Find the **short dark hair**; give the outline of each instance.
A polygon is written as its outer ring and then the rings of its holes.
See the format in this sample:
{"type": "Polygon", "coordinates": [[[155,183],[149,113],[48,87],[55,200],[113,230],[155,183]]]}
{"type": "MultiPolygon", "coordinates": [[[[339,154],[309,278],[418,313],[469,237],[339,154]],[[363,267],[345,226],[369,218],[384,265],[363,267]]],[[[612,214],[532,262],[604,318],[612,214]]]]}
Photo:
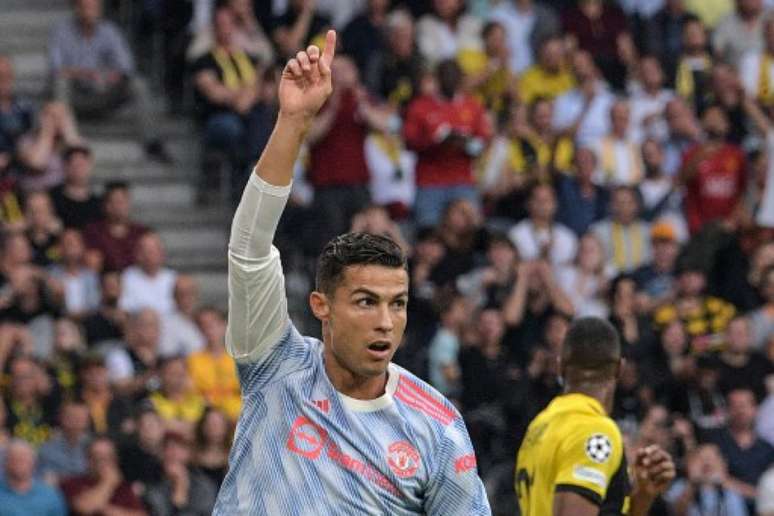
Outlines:
{"type": "Polygon", "coordinates": [[[574,321],[570,327],[565,338],[562,349],[562,363],[564,368],[580,374],[583,380],[590,382],[605,380],[615,376],[621,359],[622,351],[618,332],[608,321],[595,317],[584,317],[574,321]]]}
{"type": "Polygon", "coordinates": [[[92,157],[92,151],[88,146],[77,144],[66,148],[63,154],[63,158],[65,162],[69,162],[72,157],[79,154],[85,157],[90,158],[92,157]]]}
{"type": "Polygon", "coordinates": [[[319,257],[317,265],[316,282],[316,290],[331,295],[335,290],[343,275],[346,267],[357,265],[378,265],[387,267],[408,269],[406,257],[401,248],[391,239],[383,236],[357,232],[351,232],[336,237],[327,243],[319,257]]]}

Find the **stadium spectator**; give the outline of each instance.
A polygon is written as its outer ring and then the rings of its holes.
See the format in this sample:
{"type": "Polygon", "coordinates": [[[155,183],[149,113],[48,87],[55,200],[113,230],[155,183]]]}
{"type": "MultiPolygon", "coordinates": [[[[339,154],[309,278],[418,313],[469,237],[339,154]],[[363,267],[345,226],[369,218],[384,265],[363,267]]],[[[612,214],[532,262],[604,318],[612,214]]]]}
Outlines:
{"type": "Polygon", "coordinates": [[[239,415],[241,407],[241,391],[235,362],[226,352],[225,346],[226,322],[224,315],[216,309],[210,308],[205,308],[198,311],[196,315],[196,321],[205,341],[205,345],[202,350],[194,352],[187,357],[187,368],[194,388],[207,402],[210,406],[215,407],[227,415],[230,420],[235,421],[239,415]]]}
{"type": "Polygon", "coordinates": [[[91,180],[94,160],[91,149],[86,146],[74,146],[66,149],[63,156],[64,160],[65,172],[64,182],[50,191],[52,201],[57,215],[65,227],[71,227],[82,230],[89,224],[98,221],[102,216],[102,206],[98,196],[94,192],[91,180]]]}
{"type": "Polygon", "coordinates": [[[82,402],[66,401],[59,408],[58,429],[40,448],[37,469],[50,484],[55,485],[64,477],[80,475],[86,473],[87,463],[87,446],[89,438],[89,414],[87,406],[82,402]]]}
{"type": "Polygon", "coordinates": [[[719,355],[719,370],[720,374],[719,387],[723,395],[728,395],[731,391],[740,389],[753,391],[758,402],[762,402],[767,393],[766,382],[769,376],[774,374],[774,365],[768,361],[766,357],[752,349],[752,337],[749,317],[744,316],[737,316],[729,322],[725,332],[725,345],[719,355]]]}
{"type": "Polygon", "coordinates": [[[415,177],[416,155],[407,150],[400,134],[393,133],[386,131],[372,131],[365,139],[365,158],[370,177],[369,192],[372,202],[379,207],[384,207],[392,218],[399,221],[408,219],[413,206],[416,193],[416,181],[415,177]]]}
{"type": "Polygon", "coordinates": [[[143,403],[137,408],[133,423],[134,431],[125,437],[122,443],[119,452],[121,472],[128,482],[137,487],[140,492],[145,493],[148,488],[159,483],[162,478],[162,445],[164,437],[164,426],[160,417],[155,411],[150,404],[143,403]]]}
{"type": "Polygon", "coordinates": [[[749,314],[753,341],[752,345],[753,349],[760,351],[765,351],[765,346],[770,336],[774,334],[774,266],[768,266],[761,274],[760,290],[763,301],[761,306],[749,314]]]}
{"type": "Polygon", "coordinates": [[[316,0],[290,0],[283,14],[273,20],[272,25],[272,37],[281,60],[292,57],[298,51],[304,49],[314,41],[324,38],[325,32],[331,25],[330,20],[318,12],[316,5],[316,0]]]}
{"type": "Polygon", "coordinates": [[[342,33],[342,45],[344,54],[351,56],[357,67],[361,77],[367,77],[367,71],[370,67],[372,60],[381,58],[387,47],[387,23],[390,0],[368,0],[364,10],[349,21],[342,33]]]}
{"type": "Polygon", "coordinates": [[[6,405],[8,412],[6,424],[14,437],[20,438],[36,446],[42,445],[50,436],[55,425],[58,401],[55,392],[52,392],[52,382],[41,365],[31,358],[18,356],[9,360],[8,367],[10,384],[6,396],[6,405]]]}
{"type": "Polygon", "coordinates": [[[100,277],[100,299],[99,304],[93,312],[85,316],[81,321],[89,347],[98,346],[104,341],[119,340],[123,337],[127,314],[117,306],[121,290],[120,276],[118,272],[103,272],[100,277]]]}
{"type": "Polygon", "coordinates": [[[552,124],[556,130],[564,133],[575,139],[577,144],[583,146],[593,145],[610,130],[610,109],[615,99],[606,82],[602,79],[590,53],[581,50],[576,52],[571,60],[576,87],[557,97],[554,107],[554,116],[552,124]]]}
{"type": "Polygon", "coordinates": [[[204,398],[195,390],[188,373],[185,358],[179,357],[166,357],[159,362],[160,387],[150,394],[148,398],[156,412],[160,415],[164,423],[165,429],[179,433],[189,438],[193,437],[194,426],[203,414],[206,402],[204,398]]]}
{"type": "Polygon", "coordinates": [[[17,142],[21,136],[28,132],[32,127],[34,114],[31,104],[25,99],[17,95],[15,91],[15,73],[11,57],[0,53],[0,162],[10,163],[15,153],[17,142]]]}
{"type": "Polygon", "coordinates": [[[498,4],[491,9],[489,16],[491,20],[496,21],[504,27],[508,40],[508,46],[510,53],[510,68],[516,73],[520,73],[527,69],[532,64],[537,53],[541,42],[545,41],[548,37],[559,33],[559,22],[555,10],[541,3],[530,0],[507,0],[498,4]]]}
{"type": "Polygon", "coordinates": [[[5,456],[4,467],[4,478],[0,485],[0,505],[3,513],[12,516],[24,516],[34,514],[50,516],[65,516],[68,512],[63,497],[59,491],[34,477],[36,457],[36,453],[33,447],[27,442],[20,439],[14,439],[8,444],[5,456]]]}
{"type": "Polygon", "coordinates": [[[531,104],[539,99],[551,100],[573,88],[575,84],[575,80],[567,65],[567,61],[562,39],[558,35],[554,35],[541,42],[538,54],[538,62],[526,69],[519,79],[519,99],[526,104],[531,104]]]}
{"type": "Polygon", "coordinates": [[[686,150],[698,142],[701,135],[701,127],[696,117],[684,100],[678,97],[668,102],[665,108],[665,117],[668,129],[667,139],[662,144],[664,159],[663,168],[667,176],[674,179],[678,175],[682,162],[683,156],[686,150]]]}
{"type": "Polygon", "coordinates": [[[689,354],[688,337],[683,322],[676,320],[668,324],[657,336],[658,342],[650,356],[644,358],[642,368],[643,381],[651,387],[656,401],[665,405],[672,410],[676,409],[675,394],[686,390],[686,383],[691,381],[695,364],[694,358],[689,354]]]}
{"type": "Polygon", "coordinates": [[[56,216],[49,195],[44,191],[35,191],[28,194],[25,200],[25,217],[28,225],[26,233],[32,252],[32,264],[41,267],[46,267],[61,261],[61,253],[58,245],[62,229],[61,221],[56,216]]]}
{"type": "Polygon", "coordinates": [[[133,407],[129,400],[121,397],[111,389],[108,370],[104,359],[101,354],[91,352],[82,359],[78,372],[79,397],[88,410],[90,426],[96,435],[108,435],[118,439],[124,436],[131,428],[133,407]]]}
{"type": "Polygon", "coordinates": [[[172,432],[167,432],[164,437],[162,451],[162,459],[163,477],[159,483],[149,487],[145,497],[152,513],[160,515],[174,514],[178,513],[202,516],[211,514],[215,503],[216,493],[215,487],[209,479],[200,472],[190,466],[192,451],[191,441],[187,438],[172,432]]]}
{"type": "Polygon", "coordinates": [[[83,475],[71,477],[61,482],[61,488],[67,500],[69,509],[74,516],[82,516],[94,514],[120,514],[128,516],[143,516],[147,514],[141,501],[134,492],[131,485],[123,477],[119,468],[116,446],[110,438],[102,436],[96,438],[89,443],[88,450],[88,471],[83,475]]]}
{"type": "Polygon", "coordinates": [[[150,307],[163,317],[173,311],[175,305],[174,298],[174,290],[177,273],[165,265],[166,257],[164,247],[159,235],[152,231],[148,231],[139,237],[135,250],[135,264],[128,267],[124,270],[121,277],[122,291],[119,300],[119,307],[128,312],[133,312],[150,307]]]}
{"type": "Polygon", "coordinates": [[[198,327],[195,320],[195,316],[199,301],[199,288],[197,282],[192,276],[181,274],[176,276],[174,286],[174,295],[175,309],[161,317],[161,340],[159,346],[159,354],[165,356],[182,355],[186,356],[196,351],[201,350],[205,343],[205,338],[198,327]]]}
{"type": "Polygon", "coordinates": [[[678,59],[682,51],[683,42],[682,38],[683,26],[691,15],[686,8],[684,0],[666,0],[660,10],[645,22],[640,36],[644,53],[655,55],[663,65],[668,84],[673,84],[678,59]]]}
{"type": "Polygon", "coordinates": [[[649,137],[663,142],[667,135],[667,127],[664,118],[664,112],[667,104],[675,95],[673,91],[664,87],[665,79],[664,72],[658,58],[652,56],[644,56],[639,60],[637,81],[630,86],[633,91],[630,98],[632,136],[636,142],[642,142],[649,137]]]}
{"type": "Polygon", "coordinates": [[[746,54],[759,52],[763,49],[764,35],[764,23],[765,13],[763,0],[735,0],[735,11],[722,18],[713,30],[712,44],[715,56],[719,59],[733,66],[739,65],[740,61],[746,54]]]}
{"type": "Polygon", "coordinates": [[[110,380],[117,394],[136,399],[141,399],[146,392],[155,390],[160,384],[158,373],[159,358],[158,353],[159,327],[159,316],[151,309],[143,309],[131,316],[126,329],[126,346],[120,345],[113,346],[106,354],[106,362],[110,380]]]}
{"type": "Polygon", "coordinates": [[[53,266],[50,270],[51,276],[63,285],[64,293],[64,307],[68,316],[80,319],[98,308],[100,301],[100,292],[99,279],[96,273],[85,265],[85,246],[82,235],[77,229],[67,229],[59,236],[58,247],[60,255],[60,264],[53,266]]]}
{"type": "Polygon", "coordinates": [[[457,59],[464,74],[465,90],[476,95],[496,120],[507,114],[509,108],[516,96],[514,84],[516,76],[509,67],[508,50],[504,28],[498,22],[490,22],[482,27],[481,37],[483,41],[483,49],[479,51],[470,50],[461,52],[457,59]]]}
{"type": "Polygon", "coordinates": [[[420,17],[417,24],[417,42],[420,53],[428,62],[434,65],[446,60],[454,59],[469,52],[481,51],[483,46],[481,38],[481,19],[467,14],[464,0],[432,0],[432,12],[420,17]]]}
{"type": "Polygon", "coordinates": [[[80,327],[74,319],[64,317],[60,317],[53,322],[53,341],[49,347],[39,353],[45,357],[44,364],[47,372],[55,381],[54,388],[64,400],[71,400],[75,398],[77,391],[77,370],[81,361],[81,356],[87,349],[85,340],[80,327]]]}
{"type": "Polygon", "coordinates": [[[638,192],[642,202],[643,218],[648,221],[658,223],[666,223],[672,226],[680,241],[685,241],[689,235],[682,207],[683,196],[674,179],[667,174],[664,168],[665,156],[662,146],[657,140],[647,139],[641,146],[641,152],[645,175],[638,187],[638,192]]]}
{"type": "Polygon", "coordinates": [[[196,429],[192,463],[196,468],[207,476],[216,489],[218,490],[227,472],[229,451],[233,437],[233,424],[222,411],[208,406],[200,419],[196,429]]]}
{"type": "Polygon", "coordinates": [[[59,102],[52,102],[45,105],[38,114],[34,128],[21,137],[18,141],[17,150],[18,159],[24,171],[19,180],[20,187],[25,191],[41,190],[56,186],[62,182],[64,177],[64,167],[62,153],[69,147],[83,145],[83,141],[79,132],[75,119],[67,106],[59,102]]]}
{"type": "Polygon", "coordinates": [[[709,76],[712,68],[713,60],[707,48],[707,35],[706,28],[698,18],[688,18],[683,25],[683,36],[682,53],[678,59],[674,80],[676,93],[681,96],[690,104],[694,111],[700,111],[705,109],[709,86],[709,76]]]}
{"type": "Polygon", "coordinates": [[[650,234],[652,253],[652,259],[642,265],[634,271],[633,277],[637,284],[638,296],[638,304],[640,309],[649,311],[656,307],[673,299],[676,289],[676,265],[680,248],[674,228],[669,223],[659,223],[652,226],[650,234]]]}
{"type": "Polygon", "coordinates": [[[458,197],[477,202],[478,195],[473,185],[472,159],[480,154],[492,131],[489,121],[481,104],[471,96],[461,93],[462,73],[456,62],[447,60],[439,64],[435,73],[439,91],[435,95],[426,94],[416,97],[408,107],[403,130],[404,138],[409,149],[417,152],[418,159],[416,172],[417,188],[414,218],[417,226],[435,226],[440,220],[445,206],[458,197]]]}
{"type": "Polygon", "coordinates": [[[130,265],[134,263],[136,245],[142,235],[147,231],[145,227],[132,221],[130,217],[131,209],[131,197],[128,183],[120,182],[107,183],[103,197],[103,218],[86,226],[84,230],[84,238],[89,249],[95,251],[100,269],[110,271],[121,271],[130,265]]]}
{"type": "Polygon", "coordinates": [[[615,271],[627,273],[633,272],[636,268],[649,262],[651,257],[649,225],[639,217],[640,210],[639,201],[636,189],[631,186],[618,186],[612,190],[610,201],[610,217],[594,224],[590,229],[596,234],[603,244],[607,262],[615,271]]]}
{"type": "Polygon", "coordinates": [[[604,297],[608,284],[608,278],[606,272],[606,263],[604,250],[600,241],[593,233],[586,233],[578,242],[577,254],[572,263],[558,267],[556,271],[557,282],[571,301],[574,308],[574,312],[577,317],[595,316],[605,318],[608,313],[608,307],[604,297]]]}
{"type": "Polygon", "coordinates": [[[632,361],[639,361],[652,355],[655,343],[652,328],[648,317],[638,312],[636,292],[636,284],[631,275],[622,274],[615,277],[610,284],[609,304],[610,308],[609,321],[619,333],[621,343],[622,353],[632,361]]]}
{"type": "Polygon", "coordinates": [[[485,263],[466,274],[458,276],[455,283],[457,290],[464,295],[466,299],[478,308],[501,306],[510,293],[511,287],[516,278],[516,268],[518,256],[515,246],[505,234],[492,234],[487,238],[485,263]]]}
{"type": "Polygon", "coordinates": [[[594,147],[598,161],[598,171],[596,182],[608,186],[625,185],[629,186],[638,184],[644,176],[640,146],[634,138],[631,123],[631,110],[629,102],[618,100],[610,107],[610,132],[598,140],[594,147]]]}
{"type": "Polygon", "coordinates": [[[149,157],[168,164],[173,160],[158,135],[158,124],[153,115],[150,93],[144,80],[136,72],[133,57],[128,44],[118,28],[111,22],[102,18],[102,0],[77,0],[73,5],[73,16],[60,21],[53,29],[49,44],[49,64],[55,98],[73,108],[81,116],[104,116],[130,100],[136,119],[136,129],[149,157]]]}
{"type": "Polygon", "coordinates": [[[596,171],[597,160],[595,152],[587,147],[580,147],[575,153],[573,170],[564,171],[556,176],[556,185],[558,206],[557,221],[569,228],[579,237],[583,235],[594,223],[606,218],[610,202],[608,189],[594,183],[594,175],[596,171]]]}
{"type": "Polygon", "coordinates": [[[458,398],[460,389],[460,369],[458,358],[460,352],[462,331],[464,325],[469,323],[468,305],[464,296],[457,295],[443,300],[444,306],[439,310],[440,320],[440,325],[429,345],[428,354],[428,376],[430,383],[444,395],[453,399],[458,398]]]}
{"type": "Polygon", "coordinates": [[[760,516],[770,516],[774,515],[774,468],[770,468],[767,473],[762,476],[758,486],[758,495],[756,499],[756,507],[760,516]]]}

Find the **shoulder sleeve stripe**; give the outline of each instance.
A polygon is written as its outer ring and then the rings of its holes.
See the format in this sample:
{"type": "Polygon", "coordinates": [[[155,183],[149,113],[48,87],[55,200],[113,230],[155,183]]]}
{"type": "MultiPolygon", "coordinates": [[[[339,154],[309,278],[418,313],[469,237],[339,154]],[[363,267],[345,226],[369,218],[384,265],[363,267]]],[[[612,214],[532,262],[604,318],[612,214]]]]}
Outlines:
{"type": "Polygon", "coordinates": [[[456,418],[456,413],[445,405],[439,400],[421,387],[415,382],[411,380],[404,375],[401,375],[398,386],[399,390],[403,390],[407,393],[420,400],[442,414],[446,418],[453,420],[456,418]]]}
{"type": "Polygon", "coordinates": [[[596,505],[601,506],[603,502],[602,497],[597,493],[589,489],[580,486],[568,484],[557,484],[555,488],[555,492],[572,492],[587,499],[596,505]]]}
{"type": "Polygon", "coordinates": [[[453,420],[436,411],[431,407],[425,404],[404,390],[398,389],[395,394],[395,398],[412,408],[434,419],[445,426],[450,424],[453,420]]]}

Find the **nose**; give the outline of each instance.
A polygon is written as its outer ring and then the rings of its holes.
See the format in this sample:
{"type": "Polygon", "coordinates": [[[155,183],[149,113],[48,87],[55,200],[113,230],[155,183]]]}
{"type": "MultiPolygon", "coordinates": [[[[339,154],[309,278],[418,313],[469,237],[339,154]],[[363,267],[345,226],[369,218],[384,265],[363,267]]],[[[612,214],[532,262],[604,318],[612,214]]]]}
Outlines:
{"type": "Polygon", "coordinates": [[[377,330],[384,333],[388,333],[392,331],[394,327],[394,323],[389,305],[385,303],[385,304],[380,305],[377,324],[378,322],[377,330]]]}

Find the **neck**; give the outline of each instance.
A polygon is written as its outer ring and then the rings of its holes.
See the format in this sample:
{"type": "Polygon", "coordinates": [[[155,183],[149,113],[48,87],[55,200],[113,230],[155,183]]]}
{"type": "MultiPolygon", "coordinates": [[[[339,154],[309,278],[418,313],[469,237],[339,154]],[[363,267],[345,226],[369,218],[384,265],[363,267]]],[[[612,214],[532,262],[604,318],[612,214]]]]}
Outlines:
{"type": "Polygon", "coordinates": [[[207,345],[208,352],[214,355],[222,355],[225,351],[224,347],[221,342],[208,342],[207,345]]]}
{"type": "Polygon", "coordinates": [[[144,266],[140,269],[148,276],[154,276],[160,271],[161,267],[154,266],[150,267],[144,267],[144,266]]]}
{"type": "Polygon", "coordinates": [[[602,384],[596,384],[584,383],[574,384],[568,382],[564,391],[565,394],[582,394],[590,397],[598,401],[608,415],[612,414],[615,389],[615,382],[602,384]]]}
{"type": "Polygon", "coordinates": [[[325,362],[325,369],[329,379],[337,391],[352,398],[363,400],[372,400],[381,396],[385,393],[388,376],[386,372],[380,375],[371,377],[357,375],[342,366],[330,350],[330,344],[326,342],[324,354],[325,362]]]}
{"type": "Polygon", "coordinates": [[[95,29],[96,23],[92,23],[86,22],[79,20],[78,25],[81,31],[85,36],[89,37],[93,35],[95,29]]]}
{"type": "Polygon", "coordinates": [[[744,426],[729,426],[729,431],[732,436],[737,443],[742,447],[746,447],[750,445],[754,441],[755,435],[753,431],[750,427],[744,426]]]}
{"type": "Polygon", "coordinates": [[[77,445],[81,439],[81,435],[78,431],[74,432],[63,431],[62,435],[67,442],[71,445],[77,445]]]}
{"type": "Polygon", "coordinates": [[[18,493],[23,493],[29,491],[32,487],[33,482],[32,478],[24,479],[20,479],[8,478],[7,482],[9,486],[14,491],[18,493]]]}
{"type": "Polygon", "coordinates": [[[747,353],[741,352],[737,352],[728,350],[723,352],[722,356],[725,362],[730,365],[735,366],[744,366],[748,362],[749,356],[747,353]]]}
{"type": "Polygon", "coordinates": [[[536,228],[543,229],[547,229],[551,227],[551,221],[546,219],[538,218],[532,218],[531,221],[534,227],[536,228]]]}
{"type": "Polygon", "coordinates": [[[69,197],[79,199],[88,197],[89,189],[88,185],[65,184],[64,191],[69,197]]]}

